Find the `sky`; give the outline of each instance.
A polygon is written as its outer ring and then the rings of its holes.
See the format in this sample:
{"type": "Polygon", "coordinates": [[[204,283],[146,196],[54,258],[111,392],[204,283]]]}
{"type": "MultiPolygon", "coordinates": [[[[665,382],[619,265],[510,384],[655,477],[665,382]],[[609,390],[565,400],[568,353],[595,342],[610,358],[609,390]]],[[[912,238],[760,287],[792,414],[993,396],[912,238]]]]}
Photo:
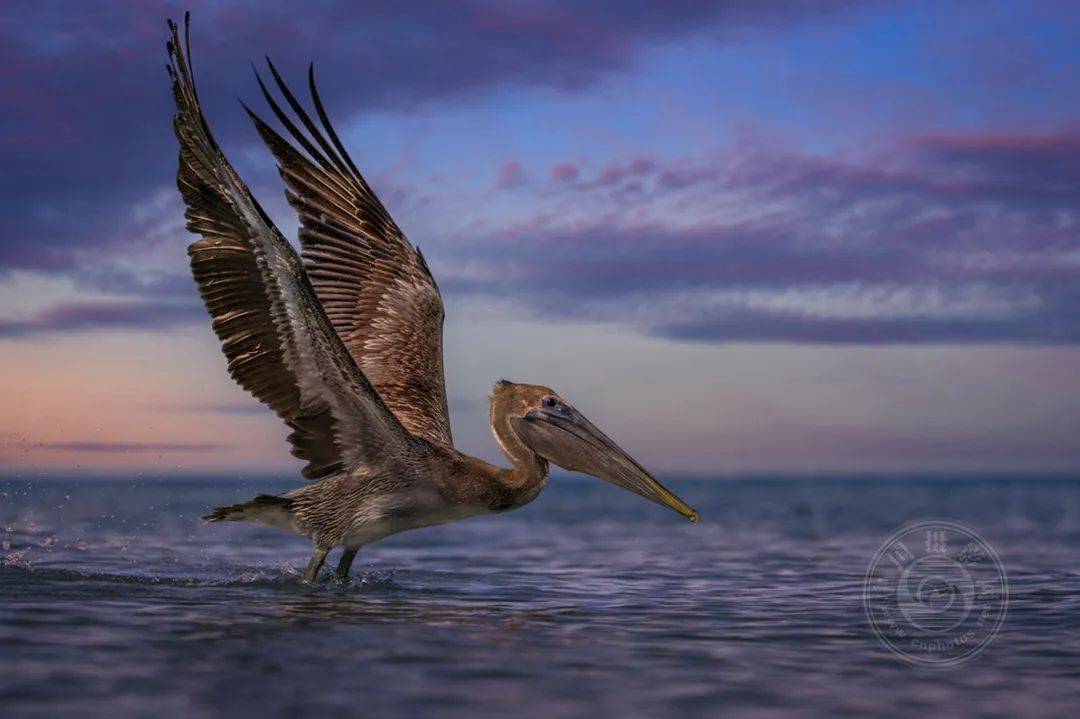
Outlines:
{"type": "Polygon", "coordinates": [[[149,2],[7,3],[0,15],[0,473],[296,474],[281,422],[232,383],[187,269],[183,206],[175,187],[176,154],[165,52],[166,20],[191,9],[193,62],[205,111],[224,150],[287,237],[297,229],[274,165],[236,99],[262,107],[250,66],[268,55],[295,86],[313,60],[324,100],[347,147],[408,237],[422,248],[445,296],[447,385],[455,440],[460,449],[494,461],[500,457],[485,417],[489,388],[498,378],[551,385],[648,466],[667,474],[1070,473],[1080,471],[1080,31],[1080,6],[1073,2],[620,1],[310,2],[149,2]]]}

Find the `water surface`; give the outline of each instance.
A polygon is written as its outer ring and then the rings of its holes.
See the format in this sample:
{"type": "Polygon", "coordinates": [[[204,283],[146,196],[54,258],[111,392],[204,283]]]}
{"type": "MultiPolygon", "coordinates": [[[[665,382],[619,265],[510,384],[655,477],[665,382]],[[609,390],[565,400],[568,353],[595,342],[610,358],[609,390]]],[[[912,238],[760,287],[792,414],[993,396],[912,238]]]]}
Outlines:
{"type": "Polygon", "coordinates": [[[134,481],[7,480],[0,482],[0,704],[10,716],[325,716],[546,717],[707,716],[1065,716],[1080,706],[1080,482],[1068,480],[671,480],[669,484],[703,514],[699,526],[596,480],[556,479],[534,504],[516,512],[403,534],[362,550],[347,586],[325,577],[314,587],[298,581],[310,547],[302,538],[241,523],[203,525],[197,518],[209,507],[292,486],[280,481],[225,482],[193,478],[134,481]],[[1009,573],[1012,600],[1001,633],[984,653],[955,670],[904,665],[879,645],[862,615],[861,588],[867,564],[887,534],[907,521],[950,518],[974,528],[997,549],[1009,573]]]}

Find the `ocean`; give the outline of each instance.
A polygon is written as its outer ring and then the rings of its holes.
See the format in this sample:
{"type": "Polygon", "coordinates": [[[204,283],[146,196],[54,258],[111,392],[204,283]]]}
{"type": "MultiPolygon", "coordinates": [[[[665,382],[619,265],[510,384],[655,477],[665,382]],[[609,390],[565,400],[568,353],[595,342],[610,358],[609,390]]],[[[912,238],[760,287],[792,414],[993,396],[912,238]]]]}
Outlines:
{"type": "Polygon", "coordinates": [[[0,708],[10,717],[315,716],[487,717],[842,716],[1058,717],[1075,714],[1080,702],[1080,480],[1008,478],[664,479],[703,516],[699,525],[597,480],[555,476],[536,503],[514,512],[398,535],[361,550],[347,585],[325,576],[313,587],[299,581],[311,548],[305,539],[243,523],[202,524],[198,519],[208,508],[295,486],[300,480],[187,478],[128,480],[7,479],[0,482],[0,708]],[[916,666],[887,649],[868,621],[862,596],[868,568],[890,534],[907,523],[951,520],[973,530],[997,553],[1008,580],[1007,610],[993,639],[973,659],[951,666],[916,666]]]}

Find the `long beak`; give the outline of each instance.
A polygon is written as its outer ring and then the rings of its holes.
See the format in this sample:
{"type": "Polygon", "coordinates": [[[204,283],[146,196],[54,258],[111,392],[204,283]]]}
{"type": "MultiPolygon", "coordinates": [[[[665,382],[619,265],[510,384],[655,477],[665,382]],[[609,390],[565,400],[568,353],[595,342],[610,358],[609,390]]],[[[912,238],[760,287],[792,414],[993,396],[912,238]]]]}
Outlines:
{"type": "Polygon", "coordinates": [[[532,449],[549,461],[571,471],[580,471],[603,479],[663,506],[669,507],[695,523],[699,522],[699,514],[659,482],[646,470],[579,412],[571,407],[562,406],[556,409],[537,408],[528,411],[523,419],[516,422],[519,432],[532,449]]]}

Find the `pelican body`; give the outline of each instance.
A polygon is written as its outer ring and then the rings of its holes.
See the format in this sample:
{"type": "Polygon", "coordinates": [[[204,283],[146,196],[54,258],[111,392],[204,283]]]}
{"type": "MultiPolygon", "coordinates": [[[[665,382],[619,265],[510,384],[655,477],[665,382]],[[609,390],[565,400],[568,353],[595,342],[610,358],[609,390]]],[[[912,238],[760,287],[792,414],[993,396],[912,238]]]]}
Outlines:
{"type": "Polygon", "coordinates": [[[697,521],[699,516],[550,387],[499,380],[490,395],[490,423],[497,442],[512,466],[504,469],[460,452],[453,446],[447,406],[442,355],[443,302],[423,255],[405,237],[351,160],[328,119],[309,67],[308,84],[317,124],[268,61],[269,72],[292,114],[287,113],[255,73],[269,107],[293,143],[244,106],[277,162],[289,203],[299,213],[301,253],[297,253],[268,218],[215,141],[200,107],[190,60],[189,17],[181,46],[177,25],[170,21],[169,68],[176,109],[173,126],[180,145],[177,184],[186,205],[187,229],[201,237],[188,247],[192,272],[235,381],[277,414],[289,428],[293,455],[307,462],[300,474],[314,483],[277,495],[259,495],[249,502],[217,508],[203,518],[209,522],[244,520],[273,526],[310,537],[316,549],[303,577],[313,582],[331,549],[344,547],[337,574],[345,579],[358,548],[398,532],[516,508],[533,501],[546,484],[550,464],[600,477],[697,521]]]}

